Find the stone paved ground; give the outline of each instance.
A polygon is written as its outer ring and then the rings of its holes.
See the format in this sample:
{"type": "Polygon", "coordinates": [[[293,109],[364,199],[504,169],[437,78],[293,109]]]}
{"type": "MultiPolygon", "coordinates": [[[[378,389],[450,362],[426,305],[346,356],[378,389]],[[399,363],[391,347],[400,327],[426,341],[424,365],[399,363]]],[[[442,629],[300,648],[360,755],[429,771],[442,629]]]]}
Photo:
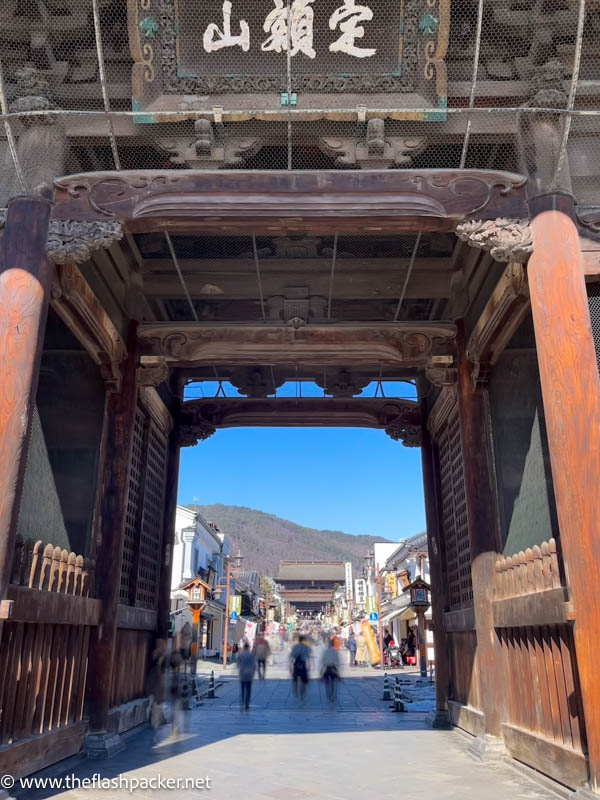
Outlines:
{"type": "Polygon", "coordinates": [[[87,789],[27,791],[19,796],[40,800],[51,797],[63,800],[98,800],[105,797],[151,799],[212,797],[216,800],[302,800],[310,798],[329,800],[371,799],[432,800],[475,798],[483,800],[557,800],[505,766],[493,767],[476,763],[467,755],[464,737],[457,732],[433,731],[424,726],[425,713],[392,713],[381,699],[382,675],[372,670],[356,670],[342,681],[336,706],[328,707],[319,681],[311,681],[304,706],[293,697],[284,663],[271,670],[266,681],[255,681],[250,712],[239,711],[238,686],[233,674],[227,675],[217,697],[186,713],[183,732],[174,739],[167,725],[157,732],[147,729],[127,739],[127,748],[108,762],[81,762],[69,768],[79,778],[91,777],[96,773],[104,779],[121,776],[141,780],[209,776],[211,789],[139,789],[131,794],[128,788],[105,790],[87,789]]]}

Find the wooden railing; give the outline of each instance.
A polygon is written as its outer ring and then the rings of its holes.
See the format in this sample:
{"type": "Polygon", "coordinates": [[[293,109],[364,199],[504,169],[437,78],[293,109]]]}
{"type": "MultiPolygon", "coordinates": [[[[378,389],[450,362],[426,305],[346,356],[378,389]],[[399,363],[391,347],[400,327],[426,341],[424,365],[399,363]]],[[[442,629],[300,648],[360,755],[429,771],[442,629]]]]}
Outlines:
{"type": "Polygon", "coordinates": [[[87,597],[93,596],[95,561],[39,540],[35,542],[31,540],[24,542],[21,537],[17,537],[11,579],[12,584],[40,590],[87,597]]]}
{"type": "Polygon", "coordinates": [[[494,623],[503,654],[506,686],[506,702],[504,712],[503,736],[508,750],[516,758],[574,787],[584,783],[587,778],[585,728],[578,686],[578,675],[572,625],[573,615],[567,589],[562,583],[560,558],[555,539],[510,556],[498,559],[496,563],[496,599],[493,605],[494,623]]]}
{"type": "Polygon", "coordinates": [[[7,592],[4,618],[0,626],[0,771],[20,776],[46,765],[48,752],[52,752],[53,761],[70,756],[81,748],[86,728],[83,715],[90,631],[100,621],[100,600],[93,599],[94,561],[42,541],[34,542],[17,539],[10,584],[7,592]]]}
{"type": "Polygon", "coordinates": [[[551,589],[560,588],[562,584],[556,542],[553,538],[548,541],[511,556],[498,559],[496,563],[496,595],[497,599],[519,596],[551,589]]]}

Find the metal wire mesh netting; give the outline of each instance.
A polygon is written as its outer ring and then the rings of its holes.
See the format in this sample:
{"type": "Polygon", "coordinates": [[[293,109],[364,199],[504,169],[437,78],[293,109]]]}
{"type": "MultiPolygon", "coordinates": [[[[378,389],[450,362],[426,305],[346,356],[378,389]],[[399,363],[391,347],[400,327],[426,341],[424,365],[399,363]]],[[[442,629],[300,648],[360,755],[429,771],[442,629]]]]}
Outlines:
{"type": "Polygon", "coordinates": [[[425,167],[494,168],[528,172],[542,188],[571,188],[582,205],[597,204],[600,151],[597,134],[600,121],[600,59],[597,46],[600,10],[597,0],[247,0],[5,0],[0,5],[0,103],[3,123],[2,198],[68,172],[123,168],[268,169],[344,169],[425,167]]]}

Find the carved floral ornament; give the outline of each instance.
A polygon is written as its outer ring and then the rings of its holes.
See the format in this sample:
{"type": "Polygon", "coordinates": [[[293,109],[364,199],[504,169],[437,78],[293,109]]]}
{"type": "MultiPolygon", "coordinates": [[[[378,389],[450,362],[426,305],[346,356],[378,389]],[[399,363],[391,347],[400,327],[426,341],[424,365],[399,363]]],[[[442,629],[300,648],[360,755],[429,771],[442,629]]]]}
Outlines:
{"type": "Polygon", "coordinates": [[[526,263],[533,250],[532,232],[529,219],[497,218],[493,220],[484,220],[476,219],[463,221],[456,226],[456,237],[472,246],[489,252],[493,259],[500,262],[513,262],[526,263]]]}
{"type": "MultiPolygon", "coordinates": [[[[68,220],[51,220],[49,228],[47,243],[47,253],[50,260],[55,264],[82,263],[90,258],[93,251],[109,247],[124,236],[121,223],[116,220],[88,221],[68,220]]],[[[6,218],[6,209],[0,209],[0,229],[4,226],[6,218]]]]}

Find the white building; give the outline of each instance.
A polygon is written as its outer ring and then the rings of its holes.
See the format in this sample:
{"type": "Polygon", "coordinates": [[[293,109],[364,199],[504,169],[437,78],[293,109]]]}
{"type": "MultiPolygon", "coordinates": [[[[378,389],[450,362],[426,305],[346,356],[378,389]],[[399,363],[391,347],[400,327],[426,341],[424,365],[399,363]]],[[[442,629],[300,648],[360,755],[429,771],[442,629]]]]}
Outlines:
{"type": "MultiPolygon", "coordinates": [[[[397,544],[380,568],[384,600],[382,604],[382,622],[384,630],[389,630],[397,644],[408,635],[409,629],[414,629],[416,634],[416,614],[410,607],[410,592],[402,591],[419,577],[430,585],[429,558],[427,548],[427,533],[421,533],[397,544]]],[[[433,640],[433,633],[429,628],[431,617],[431,607],[425,614],[426,627],[427,657],[429,663],[434,661],[433,640]]],[[[432,587],[432,593],[437,588],[432,587]]]]}
{"type": "MultiPolygon", "coordinates": [[[[228,544],[224,535],[216,526],[205,520],[199,512],[182,506],[176,506],[175,538],[172,561],[171,590],[171,607],[175,620],[175,635],[180,645],[185,647],[187,633],[191,628],[191,615],[187,608],[187,593],[178,589],[181,585],[198,576],[215,588],[224,574],[224,559],[228,552],[228,544]]],[[[199,638],[199,650],[205,656],[220,655],[223,640],[225,607],[223,592],[218,600],[214,598],[208,598],[206,606],[201,615],[201,628],[199,638]]]]}

